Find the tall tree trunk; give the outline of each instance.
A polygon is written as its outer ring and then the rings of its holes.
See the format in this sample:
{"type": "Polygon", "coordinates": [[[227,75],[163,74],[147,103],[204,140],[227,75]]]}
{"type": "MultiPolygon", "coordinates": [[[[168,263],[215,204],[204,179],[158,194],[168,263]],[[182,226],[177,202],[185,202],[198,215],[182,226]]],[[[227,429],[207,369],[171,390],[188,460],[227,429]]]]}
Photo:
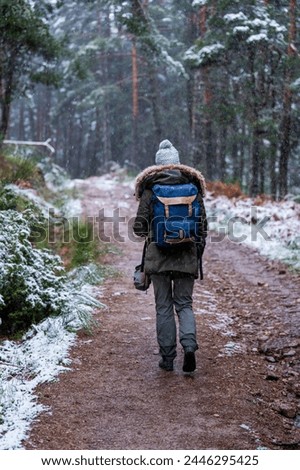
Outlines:
{"type": "Polygon", "coordinates": [[[277,144],[275,140],[271,142],[270,151],[270,191],[271,197],[275,200],[277,197],[277,178],[276,169],[277,149],[277,144]]]}
{"type": "Polygon", "coordinates": [[[35,136],[35,110],[33,107],[29,107],[28,111],[29,129],[29,135],[34,136],[35,136]]]}
{"type": "MultiPolygon", "coordinates": [[[[195,104],[196,92],[195,94],[196,89],[195,82],[197,79],[197,72],[191,68],[189,71],[189,80],[187,80],[187,105],[189,118],[189,122],[191,137],[193,140],[195,133],[195,114],[196,108],[195,104]]],[[[197,16],[193,10],[188,18],[187,27],[187,41],[191,44],[197,39],[198,31],[197,16]]]]}
{"type": "Polygon", "coordinates": [[[199,69],[195,69],[193,77],[193,94],[191,117],[191,124],[192,150],[192,161],[194,166],[201,168],[206,163],[203,159],[204,154],[203,149],[203,130],[201,126],[201,121],[199,109],[200,107],[200,98],[201,92],[200,81],[200,77],[201,73],[199,69]]]}
{"type": "Polygon", "coordinates": [[[204,110],[203,108],[204,116],[203,122],[204,130],[205,157],[206,165],[206,176],[208,180],[213,179],[215,170],[216,162],[216,157],[215,152],[213,149],[213,132],[211,114],[212,90],[210,80],[210,75],[208,67],[204,67],[202,71],[202,76],[204,87],[204,110]]]}
{"type": "Polygon", "coordinates": [[[220,180],[224,180],[226,175],[226,162],[227,144],[228,128],[225,124],[221,126],[220,139],[219,147],[218,164],[218,175],[217,175],[220,180]]]}
{"type": "Polygon", "coordinates": [[[95,130],[93,133],[94,139],[89,139],[90,143],[87,153],[90,157],[89,159],[88,176],[95,175],[99,174],[99,170],[102,165],[106,163],[104,159],[100,160],[99,156],[103,154],[102,148],[103,150],[102,143],[102,120],[104,120],[102,111],[99,105],[97,105],[95,111],[95,130]],[[91,141],[91,140],[93,140],[93,146],[91,141]]]}
{"type": "Polygon", "coordinates": [[[265,163],[264,152],[262,152],[260,153],[259,166],[259,192],[260,194],[264,194],[265,190],[265,163]]]}
{"type": "Polygon", "coordinates": [[[36,130],[36,140],[40,141],[43,140],[43,135],[45,116],[44,96],[43,92],[42,87],[41,85],[37,87],[37,93],[36,91],[37,99],[37,109],[36,130]]]}
{"type": "Polygon", "coordinates": [[[157,86],[157,81],[156,79],[155,66],[150,62],[148,63],[149,71],[150,96],[152,108],[154,127],[154,131],[155,137],[157,141],[157,146],[162,138],[162,128],[160,111],[159,102],[159,96],[157,86]]]}
{"type": "Polygon", "coordinates": [[[23,99],[20,103],[19,108],[19,112],[18,131],[18,139],[21,140],[25,140],[25,116],[24,103],[23,99]]]}
{"type": "Polygon", "coordinates": [[[238,179],[241,186],[242,187],[243,187],[244,179],[244,175],[246,156],[246,143],[245,145],[246,139],[246,129],[245,122],[243,122],[242,125],[241,138],[239,144],[239,155],[240,153],[239,168],[238,179]]]}
{"type": "MultiPolygon", "coordinates": [[[[137,52],[136,45],[135,36],[133,36],[132,53],[132,86],[133,102],[132,106],[133,108],[132,115],[133,113],[132,138],[133,149],[132,152],[132,162],[138,166],[143,167],[145,162],[143,160],[143,153],[139,152],[138,141],[138,119],[139,115],[138,104],[138,73],[137,52]]],[[[138,22],[144,32],[151,33],[151,26],[149,19],[147,15],[148,1],[134,0],[130,0],[132,14],[134,19],[138,22]]],[[[153,49],[150,45],[150,49],[153,54],[153,49]]],[[[149,45],[150,44],[146,45],[146,50],[149,45]]]]}
{"type": "Polygon", "coordinates": [[[252,197],[253,197],[258,195],[259,191],[259,172],[261,155],[260,152],[260,135],[259,130],[256,123],[253,128],[252,137],[252,148],[251,171],[250,195],[252,197]]]}
{"type": "Polygon", "coordinates": [[[104,106],[103,121],[102,125],[103,139],[103,162],[104,164],[112,160],[111,138],[110,126],[109,113],[109,107],[107,102],[105,102],[104,106]]]}
{"type": "MultiPolygon", "coordinates": [[[[213,152],[213,135],[212,128],[211,111],[212,93],[212,89],[210,81],[210,71],[208,66],[204,66],[201,73],[203,84],[204,91],[203,102],[204,106],[203,110],[204,142],[205,159],[206,167],[206,176],[208,180],[211,180],[213,177],[216,161],[216,156],[213,152]]],[[[205,35],[207,30],[207,6],[205,5],[200,8],[200,34],[203,39],[205,35]]]]}
{"type": "MultiPolygon", "coordinates": [[[[214,166],[212,151],[212,123],[210,115],[210,108],[212,96],[212,92],[209,81],[209,68],[204,66],[194,72],[194,83],[192,107],[191,119],[192,131],[193,153],[193,161],[196,166],[200,167],[205,166],[206,175],[207,179],[211,179],[213,174],[213,164],[214,166]],[[201,102],[203,103],[202,116],[200,114],[199,109],[200,111],[201,102]]],[[[200,37],[204,38],[207,28],[206,24],[207,18],[207,6],[205,5],[199,9],[198,16],[198,28],[200,37]]]]}
{"type": "Polygon", "coordinates": [[[260,139],[259,118],[258,99],[256,91],[256,72],[254,63],[255,61],[255,52],[252,48],[249,52],[250,69],[251,79],[251,91],[252,95],[251,118],[253,123],[252,130],[252,144],[251,167],[251,172],[250,195],[252,197],[258,195],[259,191],[259,172],[261,155],[260,154],[260,139]]]}
{"type": "Polygon", "coordinates": [[[45,118],[44,131],[44,135],[46,139],[51,138],[51,113],[50,113],[52,102],[52,91],[50,87],[49,86],[44,90],[45,98],[45,118]]]}
{"type": "MultiPolygon", "coordinates": [[[[273,126],[271,133],[271,141],[269,157],[269,165],[270,171],[269,175],[270,179],[270,189],[271,197],[275,200],[277,197],[277,176],[276,172],[277,152],[277,147],[278,135],[277,130],[273,126]]],[[[274,124],[276,121],[276,95],[273,77],[276,75],[272,71],[271,67],[271,75],[272,79],[271,88],[271,96],[272,118],[274,124]]]]}
{"type": "Polygon", "coordinates": [[[5,85],[3,87],[2,95],[1,112],[0,135],[0,141],[2,141],[5,137],[8,129],[9,123],[10,109],[12,98],[13,85],[14,67],[14,59],[15,58],[11,57],[7,77],[5,81],[5,85]]]}
{"type": "Polygon", "coordinates": [[[296,39],[296,0],[290,0],[290,17],[289,38],[289,42],[287,54],[287,62],[285,72],[284,88],[283,107],[283,113],[281,127],[280,157],[279,166],[279,197],[282,199],[288,194],[288,166],[290,154],[291,115],[292,105],[292,92],[290,86],[292,79],[292,73],[293,71],[291,61],[295,54],[295,48],[294,44],[296,39]]]}
{"type": "Polygon", "coordinates": [[[138,165],[138,150],[137,146],[138,140],[138,117],[139,113],[138,98],[138,75],[137,52],[136,41],[133,37],[132,44],[132,162],[138,165]]]}
{"type": "MultiPolygon", "coordinates": [[[[202,121],[203,131],[202,136],[204,140],[203,145],[206,174],[207,180],[212,180],[216,163],[216,156],[213,152],[213,136],[211,114],[211,110],[210,110],[212,98],[212,90],[210,82],[210,72],[208,66],[201,67],[201,77],[203,85],[203,117],[202,121]]],[[[199,9],[199,25],[200,37],[203,39],[207,31],[207,6],[205,5],[199,9]]],[[[196,119],[194,124],[196,129],[201,123],[199,119],[196,119]]],[[[194,134],[197,140],[199,137],[199,130],[197,129],[194,134]]],[[[195,99],[195,106],[200,103],[195,99]]],[[[196,109],[194,112],[196,118],[196,109]]]]}
{"type": "Polygon", "coordinates": [[[234,138],[232,146],[232,154],[233,172],[233,179],[235,183],[238,180],[239,176],[239,149],[238,142],[236,138],[234,138]]]}

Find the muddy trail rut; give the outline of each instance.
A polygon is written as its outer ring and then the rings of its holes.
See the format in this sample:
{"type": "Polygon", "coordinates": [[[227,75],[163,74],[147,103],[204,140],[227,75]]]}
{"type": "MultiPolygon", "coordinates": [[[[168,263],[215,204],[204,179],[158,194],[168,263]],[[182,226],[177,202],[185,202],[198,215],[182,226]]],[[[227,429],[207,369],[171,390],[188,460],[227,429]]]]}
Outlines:
{"type": "Polygon", "coordinates": [[[99,322],[92,335],[80,331],[77,343],[70,352],[72,361],[70,370],[59,375],[57,382],[41,385],[37,391],[39,401],[49,408],[34,421],[28,439],[23,444],[26,449],[232,449],[300,449],[300,274],[291,273],[284,265],[266,260],[247,247],[225,240],[220,243],[209,242],[204,257],[204,280],[195,282],[194,301],[199,349],[196,354],[197,369],[193,375],[185,375],[182,371],[183,353],[178,343],[174,372],[165,372],[158,367],[159,358],[156,340],[154,299],[152,285],[146,294],[133,289],[132,276],[134,266],[140,262],[142,244],[128,240],[128,223],[135,213],[137,205],[134,199],[132,186],[121,182],[102,187],[96,177],[77,184],[83,195],[83,207],[87,215],[96,216],[103,207],[106,215],[112,216],[115,208],[119,207],[120,215],[126,217],[126,223],[122,223],[119,240],[113,242],[119,249],[107,254],[104,261],[118,270],[119,276],[109,278],[99,288],[99,298],[107,306],[94,314],[99,322]]]}

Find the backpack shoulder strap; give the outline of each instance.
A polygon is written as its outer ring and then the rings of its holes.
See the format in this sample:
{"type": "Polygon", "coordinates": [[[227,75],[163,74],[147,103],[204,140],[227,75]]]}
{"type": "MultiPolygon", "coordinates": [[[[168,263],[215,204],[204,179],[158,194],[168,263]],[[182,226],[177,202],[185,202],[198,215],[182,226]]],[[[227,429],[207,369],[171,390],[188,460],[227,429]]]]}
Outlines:
{"type": "Polygon", "coordinates": [[[143,273],[144,269],[145,257],[148,245],[148,238],[146,238],[144,243],[142,255],[141,264],[141,270],[143,273]]]}

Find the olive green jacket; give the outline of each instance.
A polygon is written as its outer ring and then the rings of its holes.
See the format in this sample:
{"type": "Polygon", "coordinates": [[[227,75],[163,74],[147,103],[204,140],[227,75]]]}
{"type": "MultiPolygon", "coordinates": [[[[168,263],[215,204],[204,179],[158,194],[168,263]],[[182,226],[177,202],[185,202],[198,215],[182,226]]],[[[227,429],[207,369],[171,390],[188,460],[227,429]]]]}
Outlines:
{"type": "Polygon", "coordinates": [[[145,170],[137,177],[135,190],[135,194],[139,204],[133,227],[135,235],[148,238],[148,245],[145,258],[145,272],[149,274],[154,274],[168,272],[183,273],[187,275],[192,275],[197,279],[199,270],[199,256],[202,256],[205,245],[205,239],[207,235],[207,222],[203,198],[205,194],[205,181],[201,173],[194,169],[185,165],[152,166],[145,170]],[[200,223],[202,239],[198,246],[194,243],[187,246],[177,247],[167,251],[160,248],[151,240],[151,224],[153,216],[152,201],[152,188],[154,184],[183,184],[189,182],[194,183],[199,189],[198,199],[202,208],[202,214],[200,223]]]}

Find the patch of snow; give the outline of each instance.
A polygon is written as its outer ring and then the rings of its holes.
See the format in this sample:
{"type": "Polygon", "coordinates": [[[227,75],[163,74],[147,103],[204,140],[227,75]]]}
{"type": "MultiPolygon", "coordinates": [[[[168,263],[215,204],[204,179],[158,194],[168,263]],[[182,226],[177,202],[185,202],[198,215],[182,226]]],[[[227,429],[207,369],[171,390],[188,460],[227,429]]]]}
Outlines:
{"type": "Polygon", "coordinates": [[[80,199],[69,199],[63,207],[62,211],[65,217],[69,218],[68,219],[76,217],[80,217],[82,213],[82,203],[80,199]]]}
{"type": "Polygon", "coordinates": [[[237,354],[245,352],[245,348],[239,343],[238,343],[231,341],[224,345],[224,346],[220,355],[231,356],[235,354],[237,354]]]}
{"type": "Polygon", "coordinates": [[[257,250],[263,255],[275,260],[280,260],[292,266],[300,270],[300,205],[293,201],[283,201],[279,202],[267,201],[258,206],[255,205],[255,200],[250,198],[240,199],[229,199],[224,196],[219,196],[215,198],[208,193],[206,204],[208,215],[210,229],[217,231],[221,238],[226,235],[232,242],[239,243],[243,243],[257,250]]]}
{"type": "Polygon", "coordinates": [[[258,18],[254,18],[256,19],[249,21],[249,24],[253,25],[255,27],[260,27],[265,28],[267,26],[268,22],[268,18],[266,17],[262,20],[258,18]]]}
{"type": "Polygon", "coordinates": [[[218,311],[214,313],[215,319],[210,325],[211,328],[219,331],[225,336],[231,336],[235,333],[230,329],[230,326],[233,322],[232,318],[228,315],[225,313],[218,311]]]}
{"type": "Polygon", "coordinates": [[[181,62],[178,61],[173,59],[164,48],[161,52],[161,56],[162,58],[167,64],[172,72],[185,77],[186,78],[188,78],[188,76],[181,62]]]}
{"type": "Polygon", "coordinates": [[[200,7],[206,5],[208,0],[193,0],[192,7],[200,7]]]}
{"type": "Polygon", "coordinates": [[[283,33],[286,32],[286,27],[277,23],[274,19],[270,18],[268,12],[264,9],[255,8],[253,13],[257,16],[253,19],[251,19],[242,12],[235,14],[228,14],[224,16],[225,22],[229,23],[240,23],[233,28],[233,34],[245,33],[249,33],[251,35],[247,40],[248,43],[255,43],[263,41],[272,40],[274,33],[277,35],[277,40],[283,42],[283,33]]]}
{"type": "Polygon", "coordinates": [[[248,19],[243,12],[240,12],[236,14],[227,14],[224,16],[224,20],[227,22],[242,21],[247,21],[248,19]]]}
{"type": "Polygon", "coordinates": [[[240,427],[245,430],[250,431],[251,431],[251,427],[245,424],[241,424],[240,427]]]}
{"type": "MultiPolygon", "coordinates": [[[[230,316],[223,312],[218,309],[218,303],[217,299],[212,292],[203,289],[199,292],[195,291],[194,294],[194,311],[195,315],[205,315],[209,316],[209,327],[212,329],[217,330],[224,336],[228,337],[232,337],[234,333],[231,328],[233,321],[230,316]]],[[[231,355],[242,350],[241,346],[234,343],[235,347],[230,346],[231,342],[224,346],[224,351],[226,355],[231,355]]]]}
{"type": "Polygon", "coordinates": [[[222,44],[218,43],[215,44],[207,46],[204,47],[199,50],[194,46],[187,50],[184,56],[184,60],[193,62],[194,64],[198,66],[202,64],[205,60],[212,59],[216,57],[220,54],[221,51],[225,50],[225,48],[222,44]]]}
{"type": "Polygon", "coordinates": [[[61,25],[64,23],[65,23],[66,19],[65,17],[58,17],[55,21],[52,26],[53,29],[55,30],[61,25]]]}
{"type": "Polygon", "coordinates": [[[299,89],[300,87],[300,78],[296,79],[293,83],[291,83],[290,87],[294,90],[299,89]]]}
{"type": "Polygon", "coordinates": [[[253,35],[252,35],[248,38],[246,42],[249,43],[259,42],[264,41],[268,41],[268,37],[266,33],[265,32],[257,34],[253,35]]]}
{"type": "Polygon", "coordinates": [[[32,189],[24,189],[14,184],[9,184],[5,186],[5,188],[10,190],[17,195],[18,195],[30,201],[36,206],[39,208],[44,217],[48,217],[50,211],[54,214],[58,215],[58,211],[57,210],[53,205],[48,203],[37,194],[36,190],[32,189]]]}
{"type": "Polygon", "coordinates": [[[216,304],[217,305],[216,299],[212,292],[211,292],[204,289],[199,292],[195,291],[194,296],[194,300],[195,314],[211,314],[215,313],[217,310],[216,304]]]}
{"type": "Polygon", "coordinates": [[[248,26],[236,26],[235,28],[234,26],[233,32],[234,34],[243,33],[248,33],[250,30],[248,26]]]}
{"type": "Polygon", "coordinates": [[[34,391],[37,385],[54,379],[62,371],[66,370],[69,364],[67,357],[69,348],[75,341],[76,335],[67,331],[63,325],[63,321],[61,317],[46,320],[28,333],[28,339],[20,343],[6,340],[0,347],[0,415],[3,422],[0,426],[0,449],[5,450],[21,448],[21,442],[25,438],[30,427],[31,422],[39,413],[46,409],[38,401],[34,391]]]}
{"type": "Polygon", "coordinates": [[[281,25],[278,23],[273,19],[269,22],[269,25],[270,27],[275,29],[278,32],[286,32],[287,28],[285,26],[281,25]]]}
{"type": "Polygon", "coordinates": [[[96,188],[102,190],[108,191],[115,188],[115,186],[119,181],[118,176],[116,175],[102,175],[104,176],[95,177],[93,176],[84,181],[89,182],[86,184],[91,184],[91,186],[96,188]]]}
{"type": "Polygon", "coordinates": [[[26,438],[33,419],[45,409],[38,401],[35,390],[39,384],[55,380],[60,373],[69,369],[71,362],[68,356],[70,348],[76,341],[77,337],[75,331],[83,325],[82,315],[92,316],[93,308],[103,306],[99,301],[91,299],[90,305],[82,305],[79,310],[76,306],[76,302],[82,302],[84,295],[88,298],[92,292],[91,286],[83,286],[81,292],[77,295],[82,299],[70,298],[69,313],[60,316],[48,318],[39,324],[32,327],[23,338],[22,342],[10,341],[4,341],[0,346],[0,421],[0,450],[22,449],[22,441],[26,438]]]}

